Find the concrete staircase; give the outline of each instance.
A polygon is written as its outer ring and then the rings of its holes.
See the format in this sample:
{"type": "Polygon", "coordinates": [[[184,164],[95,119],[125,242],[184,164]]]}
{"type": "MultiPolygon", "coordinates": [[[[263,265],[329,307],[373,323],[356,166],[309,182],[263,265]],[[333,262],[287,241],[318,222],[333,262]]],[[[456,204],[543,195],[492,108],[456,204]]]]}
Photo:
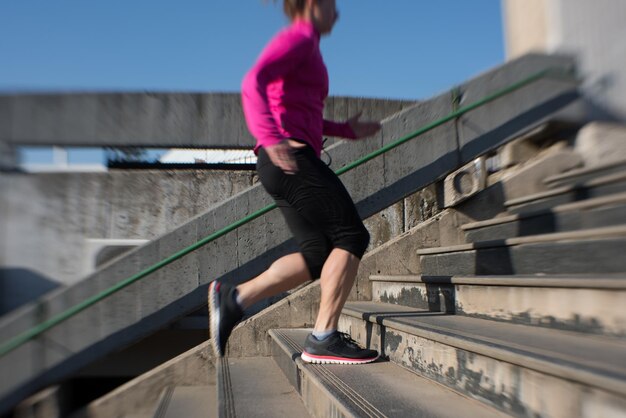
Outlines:
{"type": "MultiPolygon", "coordinates": [[[[545,208],[503,212],[487,220],[462,223],[450,220],[476,202],[480,210],[490,203],[482,193],[420,225],[365,256],[363,265],[370,291],[357,282],[357,295],[370,295],[368,300],[353,300],[345,306],[339,327],[365,346],[376,348],[383,354],[383,360],[366,366],[316,365],[304,364],[299,357],[305,336],[311,329],[292,326],[313,321],[318,289],[315,284],[303,288],[266,311],[244,322],[235,330],[229,344],[229,356],[216,362],[213,383],[202,388],[167,388],[170,397],[187,406],[203,402],[205,406],[186,412],[187,416],[317,416],[532,417],[621,417],[626,413],[626,287],[624,192],[617,188],[614,193],[597,193],[603,183],[592,177],[573,181],[584,170],[575,170],[559,177],[590,193],[576,195],[574,201],[545,208]],[[396,274],[397,268],[388,263],[390,275],[371,262],[380,254],[402,254],[409,251],[418,256],[414,274],[396,274]],[[466,243],[432,248],[432,237],[416,245],[415,236],[431,234],[433,224],[460,231],[466,243]],[[486,251],[499,251],[509,258],[490,256],[488,263],[477,263],[486,251]],[[606,251],[613,261],[608,267],[597,264],[606,251]],[[277,319],[291,315],[288,329],[277,319]],[[455,267],[454,274],[444,274],[438,269],[455,267]],[[207,407],[207,398],[215,396],[215,403],[207,407]],[[576,249],[578,256],[568,258],[568,253],[576,249]],[[186,400],[185,393],[198,392],[186,400]]],[[[626,163],[621,163],[610,175],[626,172],[626,163]]],[[[191,356],[209,348],[206,343],[190,352],[191,356]]],[[[606,170],[596,166],[597,178],[605,177],[606,170]]],[[[544,194],[530,193],[541,200],[544,194]]]]}
{"type": "Polygon", "coordinates": [[[274,347],[274,358],[294,387],[298,389],[303,402],[311,416],[322,417],[340,417],[344,416],[365,417],[409,416],[416,417],[480,417],[489,418],[502,417],[506,415],[450,391],[404,368],[393,362],[381,361],[363,367],[338,365],[313,365],[302,362],[299,357],[302,351],[304,340],[311,329],[284,329],[269,331],[274,347]]]}
{"type": "MultiPolygon", "coordinates": [[[[559,180],[570,184],[564,188],[548,180],[547,184],[561,189],[518,199],[526,204],[487,220],[460,225],[468,243],[418,250],[421,271],[419,275],[370,274],[372,301],[349,301],[341,314],[340,328],[364,346],[380,350],[384,359],[366,366],[314,365],[303,363],[299,357],[308,329],[270,329],[273,359],[299,394],[309,414],[316,417],[410,416],[429,417],[617,417],[626,416],[626,201],[620,179],[626,172],[626,161],[616,165],[580,170],[558,176],[559,180]],[[615,186],[607,190],[607,169],[615,186]],[[585,190],[571,195],[570,190],[585,190]]],[[[220,416],[256,416],[239,409],[242,402],[235,401],[228,409],[220,405],[220,416]]],[[[239,393],[238,383],[218,379],[218,394],[239,393]]],[[[248,372],[247,381],[263,384],[264,378],[248,372]]],[[[234,359],[220,365],[222,375],[234,359]]]]}
{"type": "MultiPolygon", "coordinates": [[[[211,280],[219,278],[234,282],[243,281],[261,272],[271,260],[293,248],[278,212],[273,211],[227,235],[92,307],[0,359],[0,366],[7,371],[0,380],[0,414],[39,389],[61,381],[91,363],[195,312],[206,303],[206,287],[211,280]]],[[[417,140],[401,146],[342,176],[342,180],[354,198],[361,215],[379,222],[387,216],[387,210],[400,201],[400,212],[408,212],[409,196],[445,176],[462,165],[549,121],[572,120],[581,122],[576,83],[566,79],[546,79],[440,126],[417,140]]],[[[256,186],[218,205],[179,228],[109,263],[77,285],[60,290],[0,321],[0,336],[3,341],[49,318],[233,222],[265,206],[270,201],[260,186],[256,186]]],[[[317,288],[313,286],[301,290],[256,316],[237,330],[231,340],[231,358],[269,356],[274,343],[266,339],[266,330],[310,326],[317,307],[312,303],[317,288]]],[[[330,148],[335,167],[340,167],[405,135],[451,112],[459,104],[451,101],[448,93],[405,110],[384,121],[381,135],[358,144],[338,143],[330,148]]],[[[531,55],[484,74],[460,86],[459,91],[463,93],[462,103],[470,103],[531,73],[548,67],[568,69],[573,65],[569,58],[531,55]]],[[[150,398],[143,403],[154,404],[162,391],[170,401],[185,394],[178,387],[189,386],[182,373],[168,383],[156,378],[139,392],[150,398]]],[[[213,361],[204,343],[164,367],[173,371],[180,360],[194,358],[186,367],[206,368],[213,361]]],[[[357,301],[371,295],[371,285],[359,281],[355,289],[357,301]]],[[[115,409],[117,396],[137,383],[133,381],[103,401],[115,409]]],[[[193,385],[207,388],[219,382],[215,377],[207,377],[193,385]]],[[[620,240],[619,234],[604,234],[602,241],[620,240]]],[[[392,252],[397,256],[410,247],[403,246],[392,252]]],[[[393,235],[386,237],[390,242],[399,237],[393,235]]],[[[467,400],[452,393],[453,399],[467,400]]],[[[218,396],[218,403],[223,404],[224,396],[218,396]]],[[[409,259],[418,258],[414,250],[409,259]]],[[[225,364],[216,363],[218,371],[225,364]]]]}

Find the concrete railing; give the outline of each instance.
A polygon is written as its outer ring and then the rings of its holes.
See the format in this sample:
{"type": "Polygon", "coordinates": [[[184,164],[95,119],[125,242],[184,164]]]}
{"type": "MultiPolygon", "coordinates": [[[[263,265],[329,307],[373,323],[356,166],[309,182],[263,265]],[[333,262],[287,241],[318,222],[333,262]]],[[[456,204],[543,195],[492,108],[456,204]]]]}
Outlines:
{"type": "MultiPolygon", "coordinates": [[[[205,304],[207,284],[217,278],[242,282],[263,271],[275,257],[288,251],[292,245],[279,212],[272,211],[158,271],[39,336],[1,358],[0,412],[31,392],[60,378],[115,349],[131,343],[205,304]]],[[[545,78],[432,130],[345,174],[341,178],[356,202],[362,217],[367,217],[448,174],[464,163],[506,142],[522,132],[549,120],[568,118],[581,119],[576,82],[545,78]]],[[[24,308],[0,322],[0,339],[4,341],[128,277],[270,203],[269,198],[259,184],[218,205],[174,231],[111,262],[89,277],[74,286],[54,292],[37,303],[24,308]]],[[[375,137],[359,143],[343,142],[330,148],[336,169],[454,111],[455,104],[447,93],[402,111],[384,121],[382,131],[375,137]]],[[[473,102],[534,72],[547,68],[571,68],[574,64],[570,58],[529,55],[459,86],[463,104],[473,102]]]]}
{"type": "MultiPolygon", "coordinates": [[[[16,164],[15,147],[20,146],[51,145],[70,147],[139,147],[168,148],[172,147],[229,149],[252,148],[254,140],[249,133],[243,117],[240,93],[211,93],[207,94],[177,93],[74,93],[70,94],[26,94],[0,95],[0,169],[16,164]]],[[[344,97],[328,97],[325,106],[325,118],[333,120],[345,120],[358,111],[363,111],[363,117],[379,120],[415,103],[414,101],[344,97]]]]}

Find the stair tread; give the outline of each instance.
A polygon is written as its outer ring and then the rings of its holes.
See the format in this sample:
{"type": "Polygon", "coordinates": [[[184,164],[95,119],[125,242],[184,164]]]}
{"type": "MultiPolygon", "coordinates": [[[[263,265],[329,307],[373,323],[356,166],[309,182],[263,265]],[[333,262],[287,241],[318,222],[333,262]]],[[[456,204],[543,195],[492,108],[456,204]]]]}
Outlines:
{"type": "Polygon", "coordinates": [[[626,166],[626,161],[622,160],[623,161],[617,161],[606,164],[604,164],[588,167],[583,167],[574,169],[561,173],[550,176],[544,179],[544,183],[549,184],[558,181],[569,179],[588,174],[596,173],[600,173],[607,170],[618,167],[622,166],[626,166]]]}
{"type": "Polygon", "coordinates": [[[237,417],[262,417],[291,416],[309,416],[296,390],[291,386],[282,372],[271,357],[250,357],[248,358],[230,358],[226,359],[229,368],[232,394],[234,402],[235,413],[237,417]]]}
{"type": "Polygon", "coordinates": [[[619,182],[626,180],[626,173],[621,172],[595,178],[576,185],[572,185],[557,187],[549,190],[518,198],[509,200],[504,203],[505,207],[514,206],[556,196],[583,188],[594,187],[619,182]]]}
{"type": "Polygon", "coordinates": [[[547,214],[553,214],[585,210],[608,205],[626,203],[626,193],[616,193],[618,194],[597,197],[581,201],[577,201],[559,205],[549,209],[530,210],[511,215],[502,216],[486,220],[467,223],[461,226],[462,230],[467,231],[484,227],[502,224],[530,218],[547,214]]]}
{"type": "Polygon", "coordinates": [[[513,275],[475,276],[433,276],[411,275],[370,275],[370,281],[402,283],[445,284],[453,284],[504,286],[527,287],[548,287],[604,289],[626,289],[626,273],[610,273],[606,274],[585,274],[575,275],[571,274],[557,275],[513,275]]]}
{"type": "Polygon", "coordinates": [[[576,240],[583,240],[604,239],[617,238],[626,236],[626,225],[621,225],[617,226],[613,226],[572,231],[560,232],[495,240],[485,241],[442,247],[429,248],[417,250],[417,254],[422,255],[429,255],[454,252],[467,251],[478,249],[500,247],[547,242],[567,241],[576,240]]]}
{"type": "Polygon", "coordinates": [[[390,362],[380,360],[374,363],[359,366],[349,365],[330,365],[308,364],[301,361],[299,354],[302,350],[304,341],[312,329],[285,329],[269,331],[273,338],[291,358],[295,360],[301,370],[344,402],[356,402],[363,412],[359,414],[375,417],[397,416],[460,417],[504,417],[509,416],[456,393],[390,362]]]}
{"type": "Polygon", "coordinates": [[[413,316],[406,312],[412,308],[376,302],[348,302],[344,308],[344,314],[385,325],[409,333],[512,363],[624,394],[626,394],[626,342],[606,338],[583,336],[568,332],[516,324],[510,324],[462,316],[415,310],[413,316]],[[394,317],[394,311],[402,314],[394,317]],[[371,312],[381,312],[375,316],[371,312]]]}

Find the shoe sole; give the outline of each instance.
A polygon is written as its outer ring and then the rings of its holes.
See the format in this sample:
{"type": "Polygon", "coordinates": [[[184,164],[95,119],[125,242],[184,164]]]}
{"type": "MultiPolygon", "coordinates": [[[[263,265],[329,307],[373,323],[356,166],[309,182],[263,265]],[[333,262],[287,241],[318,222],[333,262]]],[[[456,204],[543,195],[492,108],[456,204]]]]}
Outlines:
{"type": "Polygon", "coordinates": [[[318,364],[343,364],[352,365],[372,363],[380,357],[378,355],[374,357],[370,358],[362,359],[354,359],[338,357],[330,356],[321,356],[313,355],[303,352],[301,355],[301,360],[307,363],[318,364]]]}
{"type": "Polygon", "coordinates": [[[215,291],[215,282],[212,282],[209,287],[209,295],[208,299],[209,303],[210,327],[210,339],[214,352],[217,357],[221,357],[224,355],[219,348],[220,347],[219,336],[219,327],[220,317],[219,304],[217,299],[218,297],[218,292],[215,291]]]}

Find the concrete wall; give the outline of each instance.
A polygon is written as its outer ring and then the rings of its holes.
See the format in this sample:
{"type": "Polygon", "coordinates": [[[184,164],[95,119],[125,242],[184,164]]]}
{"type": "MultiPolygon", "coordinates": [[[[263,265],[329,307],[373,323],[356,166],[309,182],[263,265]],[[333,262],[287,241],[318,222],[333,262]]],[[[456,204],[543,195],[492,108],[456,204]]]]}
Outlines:
{"type": "MultiPolygon", "coordinates": [[[[177,171],[114,171],[107,173],[59,173],[35,174],[7,173],[0,175],[0,272],[0,314],[17,306],[61,284],[70,285],[93,271],[93,259],[98,247],[106,244],[106,240],[150,240],[175,229],[197,215],[205,212],[213,205],[240,192],[253,184],[254,172],[181,170],[177,171]]],[[[118,245],[134,243],[121,241],[118,245]]]]}
{"type": "Polygon", "coordinates": [[[626,2],[621,0],[503,0],[503,5],[508,59],[513,59],[529,52],[539,52],[572,54],[577,57],[580,73],[585,79],[583,87],[586,94],[595,103],[595,112],[591,117],[626,120],[626,23],[626,2]]]}

